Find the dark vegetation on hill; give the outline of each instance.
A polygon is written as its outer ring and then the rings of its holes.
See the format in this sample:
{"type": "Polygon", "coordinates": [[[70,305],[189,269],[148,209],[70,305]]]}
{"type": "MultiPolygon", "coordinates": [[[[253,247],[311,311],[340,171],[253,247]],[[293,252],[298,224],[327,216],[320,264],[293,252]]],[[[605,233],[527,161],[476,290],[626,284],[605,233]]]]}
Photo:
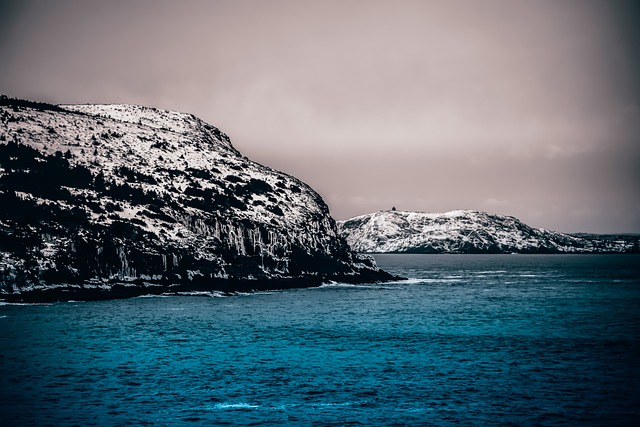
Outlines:
{"type": "Polygon", "coordinates": [[[248,160],[235,150],[225,134],[191,115],[134,106],[57,105],[1,97],[0,106],[0,299],[17,300],[100,299],[166,292],[215,291],[230,292],[312,286],[329,281],[358,282],[388,280],[393,278],[377,268],[372,258],[355,254],[337,233],[336,225],[320,195],[298,179],[248,160]]]}

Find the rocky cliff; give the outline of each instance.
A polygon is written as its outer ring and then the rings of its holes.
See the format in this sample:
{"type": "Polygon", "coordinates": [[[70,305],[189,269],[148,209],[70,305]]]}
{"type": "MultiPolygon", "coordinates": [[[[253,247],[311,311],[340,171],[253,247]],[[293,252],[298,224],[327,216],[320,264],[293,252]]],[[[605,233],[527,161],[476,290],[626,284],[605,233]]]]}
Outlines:
{"type": "Polygon", "coordinates": [[[92,299],[167,292],[210,291],[235,291],[312,286],[331,280],[353,282],[386,280],[391,277],[378,269],[372,258],[355,255],[339,235],[324,200],[312,189],[298,179],[253,162],[240,154],[222,131],[188,114],[130,105],[52,105],[1,97],[0,108],[0,298],[11,300],[92,299]]]}
{"type": "Polygon", "coordinates": [[[532,228],[513,217],[469,210],[461,210],[444,213],[405,212],[390,210],[356,217],[339,223],[340,232],[354,250],[363,253],[623,253],[638,252],[638,236],[626,236],[570,235],[537,228],[532,228]]]}

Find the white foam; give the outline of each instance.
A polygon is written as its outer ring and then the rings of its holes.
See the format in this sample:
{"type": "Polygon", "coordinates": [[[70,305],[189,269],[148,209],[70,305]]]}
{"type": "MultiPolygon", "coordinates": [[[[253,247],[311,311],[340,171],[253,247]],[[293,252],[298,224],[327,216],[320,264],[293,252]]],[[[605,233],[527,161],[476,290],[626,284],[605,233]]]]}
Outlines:
{"type": "Polygon", "coordinates": [[[228,296],[229,295],[219,291],[187,291],[183,292],[177,292],[176,295],[183,296],[200,296],[217,298],[222,297],[228,296]]]}
{"type": "Polygon", "coordinates": [[[260,405],[255,405],[247,403],[218,403],[213,406],[214,409],[228,410],[241,409],[256,409],[260,407],[260,405]]]}
{"type": "Polygon", "coordinates": [[[479,275],[492,274],[503,274],[508,272],[505,270],[487,270],[485,271],[479,271],[475,273],[479,275]]]}
{"type": "Polygon", "coordinates": [[[144,294],[146,295],[141,295],[136,298],[166,298],[171,296],[172,295],[168,295],[160,294],[162,295],[150,294],[144,294]]]}
{"type": "Polygon", "coordinates": [[[398,289],[397,287],[380,285],[375,283],[371,284],[359,284],[341,283],[333,282],[331,283],[326,283],[316,288],[311,288],[311,289],[334,288],[345,288],[364,289],[387,290],[394,290],[398,289]]]}
{"type": "Polygon", "coordinates": [[[311,404],[308,406],[317,407],[340,407],[353,406],[353,402],[344,402],[340,403],[317,403],[311,404]]]}
{"type": "Polygon", "coordinates": [[[426,279],[421,279],[420,282],[424,284],[439,283],[458,283],[463,282],[463,278],[424,278],[426,279]]]}
{"type": "Polygon", "coordinates": [[[50,303],[17,303],[2,301],[0,301],[0,306],[8,305],[15,306],[50,306],[54,304],[50,303]]]}
{"type": "Polygon", "coordinates": [[[418,284],[424,281],[424,279],[416,278],[407,278],[409,279],[395,281],[391,282],[387,282],[386,284],[396,285],[413,284],[418,284]]]}

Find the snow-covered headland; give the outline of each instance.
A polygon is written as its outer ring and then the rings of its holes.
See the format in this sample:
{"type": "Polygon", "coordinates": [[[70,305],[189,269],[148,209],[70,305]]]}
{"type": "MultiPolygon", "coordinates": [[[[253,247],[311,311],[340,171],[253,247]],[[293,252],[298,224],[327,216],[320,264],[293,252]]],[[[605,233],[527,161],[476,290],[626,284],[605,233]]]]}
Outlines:
{"type": "Polygon", "coordinates": [[[569,235],[540,228],[533,228],[523,223],[514,217],[470,210],[459,210],[443,213],[431,213],[388,210],[361,216],[338,222],[338,228],[354,251],[365,253],[623,253],[638,252],[638,236],[569,235]]]}
{"type": "Polygon", "coordinates": [[[293,177],[251,161],[236,151],[225,133],[189,114],[128,105],[51,105],[2,97],[0,101],[0,298],[18,300],[95,299],[140,295],[151,293],[222,290],[227,292],[294,287],[315,286],[327,281],[357,282],[389,280],[391,276],[377,268],[372,258],[355,254],[340,235],[324,201],[312,188],[293,177]]]}

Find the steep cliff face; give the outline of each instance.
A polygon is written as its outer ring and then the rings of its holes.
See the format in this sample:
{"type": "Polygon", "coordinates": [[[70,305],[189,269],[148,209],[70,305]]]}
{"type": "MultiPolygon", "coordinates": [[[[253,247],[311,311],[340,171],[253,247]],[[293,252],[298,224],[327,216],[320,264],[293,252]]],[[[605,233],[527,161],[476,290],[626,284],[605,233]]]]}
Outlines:
{"type": "Polygon", "coordinates": [[[340,236],[323,200],[313,189],[293,177],[248,160],[237,151],[223,132],[191,115],[130,105],[73,105],[57,106],[3,98],[0,107],[0,295],[8,299],[105,298],[155,292],[199,290],[242,290],[315,285],[331,280],[359,282],[389,279],[388,275],[378,269],[372,259],[355,255],[340,236]]]}
{"type": "Polygon", "coordinates": [[[366,253],[613,253],[638,251],[638,238],[631,236],[620,236],[570,235],[529,227],[514,217],[467,210],[460,210],[443,213],[383,211],[357,217],[338,223],[340,231],[354,251],[366,253]]]}

